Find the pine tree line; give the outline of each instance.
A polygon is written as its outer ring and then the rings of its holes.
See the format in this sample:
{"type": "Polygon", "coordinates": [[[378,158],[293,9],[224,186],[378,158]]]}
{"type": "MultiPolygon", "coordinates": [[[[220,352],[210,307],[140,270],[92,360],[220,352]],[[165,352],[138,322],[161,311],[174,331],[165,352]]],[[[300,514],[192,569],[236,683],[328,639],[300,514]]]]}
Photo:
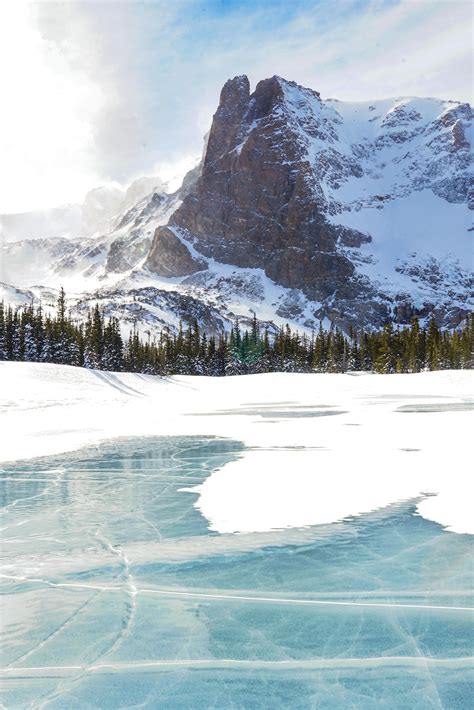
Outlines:
{"type": "Polygon", "coordinates": [[[386,373],[446,369],[465,369],[474,367],[474,314],[470,315],[462,329],[441,332],[433,318],[425,329],[415,319],[410,328],[395,330],[390,323],[378,332],[351,332],[347,338],[338,328],[325,332],[322,327],[312,337],[293,331],[287,325],[274,334],[260,328],[255,317],[250,329],[242,331],[237,321],[229,334],[209,336],[199,328],[197,322],[173,335],[163,330],[158,340],[143,342],[135,329],[124,343],[117,318],[105,319],[97,304],[89,313],[85,323],[76,323],[67,312],[65,293],[61,288],[55,316],[45,314],[41,305],[13,309],[0,302],[0,360],[44,362],[74,365],[104,370],[137,372],[162,375],[181,374],[196,374],[216,376],[280,371],[291,372],[326,372],[371,371],[386,373]]]}

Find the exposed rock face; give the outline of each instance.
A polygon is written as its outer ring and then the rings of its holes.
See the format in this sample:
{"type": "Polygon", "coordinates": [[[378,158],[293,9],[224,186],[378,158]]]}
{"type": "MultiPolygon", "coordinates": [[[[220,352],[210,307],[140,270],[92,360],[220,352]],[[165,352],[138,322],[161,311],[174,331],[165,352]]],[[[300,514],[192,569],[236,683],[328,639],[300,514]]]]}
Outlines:
{"type": "MultiPolygon", "coordinates": [[[[145,329],[178,328],[179,318],[196,317],[203,326],[214,331],[231,325],[236,316],[244,324],[255,316],[272,330],[289,321],[294,328],[314,329],[336,325],[343,329],[380,327],[389,320],[404,326],[416,316],[423,320],[434,314],[440,326],[455,327],[474,306],[472,263],[472,146],[472,112],[469,104],[435,99],[402,98],[352,103],[321,99],[318,93],[277,77],[260,81],[252,95],[245,75],[226,82],[204,148],[202,161],[187,175],[178,191],[169,195],[154,177],[136,181],[129,192],[129,199],[104,233],[87,239],[45,239],[0,245],[0,294],[7,300],[42,298],[46,289],[71,283],[76,294],[79,276],[84,278],[85,303],[99,297],[103,309],[145,329]],[[11,290],[10,283],[26,288],[19,294],[11,290]],[[174,296],[165,296],[173,282],[174,296]]],[[[0,234],[8,235],[9,225],[0,218],[0,234]]]]}
{"type": "Polygon", "coordinates": [[[187,276],[208,267],[205,261],[193,258],[189,250],[169,228],[165,227],[158,227],[155,233],[152,247],[147,262],[148,268],[164,276],[187,276]]]}
{"type": "MultiPolygon", "coordinates": [[[[452,204],[468,203],[470,179],[467,171],[472,158],[467,136],[473,113],[468,105],[429,99],[396,99],[367,104],[345,104],[335,101],[322,101],[318,93],[275,76],[259,82],[251,95],[247,77],[241,75],[225,83],[210,131],[200,175],[169,222],[171,233],[158,228],[146,266],[161,275],[187,275],[203,268],[202,262],[190,253],[185,244],[204,257],[243,268],[262,268],[266,276],[285,288],[298,289],[315,304],[315,315],[344,325],[361,322],[379,327],[397,307],[397,290],[386,282],[394,281],[397,256],[394,248],[389,277],[377,264],[380,257],[371,254],[371,242],[391,230],[393,205],[422,192],[452,204]],[[372,215],[376,210],[384,214],[379,228],[372,215]],[[374,236],[371,225],[378,228],[374,236]]],[[[400,257],[404,257],[409,239],[405,220],[400,226],[405,243],[400,246],[400,257]]],[[[424,219],[423,201],[420,197],[412,220],[424,219]]],[[[431,228],[426,225],[426,254],[430,253],[431,228]]],[[[412,225],[419,244],[419,223],[412,225]]]]}
{"type": "Polygon", "coordinates": [[[239,76],[226,82],[221,92],[219,106],[214,116],[212,126],[208,138],[204,160],[204,168],[209,168],[225,153],[232,151],[239,142],[247,112],[250,95],[250,86],[247,76],[239,76]]]}
{"type": "MultiPolygon", "coordinates": [[[[312,169],[298,132],[292,124],[287,110],[283,80],[276,77],[260,82],[250,97],[248,78],[237,77],[225,84],[211,130],[201,175],[194,188],[172,218],[171,224],[182,229],[191,239],[199,252],[223,262],[243,267],[261,267],[270,278],[284,286],[300,288],[313,299],[323,299],[332,294],[354,271],[353,263],[336,247],[340,235],[337,229],[326,221],[314,190],[312,169]]],[[[359,244],[371,238],[355,234],[350,238],[359,244]]],[[[311,101],[320,102],[318,95],[309,91],[311,101]]]]}
{"type": "Polygon", "coordinates": [[[115,234],[119,234],[111,242],[105,266],[106,272],[123,273],[133,268],[148,255],[157,225],[164,224],[177,206],[179,202],[176,196],[163,193],[154,192],[127,210],[117,223],[115,234]]]}

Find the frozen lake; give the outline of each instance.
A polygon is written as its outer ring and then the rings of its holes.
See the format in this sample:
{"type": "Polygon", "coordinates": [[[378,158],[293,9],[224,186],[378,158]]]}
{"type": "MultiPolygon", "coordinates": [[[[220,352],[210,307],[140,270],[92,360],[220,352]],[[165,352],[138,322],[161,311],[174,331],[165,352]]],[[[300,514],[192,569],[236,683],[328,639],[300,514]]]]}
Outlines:
{"type": "MultiPolygon", "coordinates": [[[[1,471],[3,498],[2,702],[6,708],[133,708],[341,708],[465,709],[472,706],[472,537],[453,533],[417,514],[418,497],[338,522],[244,533],[218,532],[197,505],[199,487],[217,468],[238,465],[245,444],[226,438],[180,436],[156,438],[129,438],[55,456],[2,465],[1,471]]],[[[263,420],[286,413],[298,421],[305,413],[283,401],[275,413],[271,408],[261,414],[263,420]]],[[[307,413],[318,422],[331,413],[322,407],[307,413]]],[[[397,417],[417,416],[405,408],[397,417]]],[[[416,456],[415,447],[402,455],[416,456]]]]}

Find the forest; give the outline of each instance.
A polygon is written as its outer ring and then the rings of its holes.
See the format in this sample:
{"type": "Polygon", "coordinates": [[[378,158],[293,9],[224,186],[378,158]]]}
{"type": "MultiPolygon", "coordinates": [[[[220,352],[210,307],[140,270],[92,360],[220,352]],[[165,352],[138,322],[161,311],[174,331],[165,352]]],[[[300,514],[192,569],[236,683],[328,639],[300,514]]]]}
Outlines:
{"type": "Polygon", "coordinates": [[[135,329],[124,340],[118,318],[105,318],[97,305],[89,313],[85,322],[76,322],[67,310],[65,291],[60,289],[55,315],[45,314],[42,304],[16,308],[0,303],[0,360],[44,362],[72,365],[103,370],[146,373],[164,376],[176,374],[220,376],[269,372],[329,372],[370,371],[378,373],[403,373],[445,369],[466,369],[474,367],[474,314],[469,315],[462,327],[452,330],[441,330],[433,317],[425,328],[415,318],[410,327],[396,327],[390,322],[380,331],[351,331],[347,336],[335,327],[325,332],[321,326],[311,336],[294,331],[287,325],[276,332],[261,327],[255,316],[250,328],[242,330],[237,320],[228,334],[208,335],[194,322],[185,327],[181,324],[176,334],[163,329],[159,338],[143,340],[135,329]]]}

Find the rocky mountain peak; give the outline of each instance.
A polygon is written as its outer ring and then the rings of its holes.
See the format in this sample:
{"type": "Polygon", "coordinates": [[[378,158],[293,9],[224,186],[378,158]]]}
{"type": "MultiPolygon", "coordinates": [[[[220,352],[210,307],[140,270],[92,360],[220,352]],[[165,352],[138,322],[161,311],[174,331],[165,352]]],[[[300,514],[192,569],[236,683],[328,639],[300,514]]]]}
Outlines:
{"type": "Polygon", "coordinates": [[[233,103],[237,103],[241,100],[247,102],[250,95],[250,85],[248,77],[244,75],[238,75],[233,78],[226,81],[221,91],[218,110],[230,102],[233,103]]]}
{"type": "Polygon", "coordinates": [[[303,87],[295,82],[287,80],[275,74],[273,77],[260,81],[257,85],[254,92],[250,97],[249,106],[249,116],[250,120],[258,120],[271,114],[276,108],[281,107],[286,104],[292,104],[295,100],[301,108],[308,101],[319,100],[320,96],[319,92],[303,87]]]}
{"type": "MultiPolygon", "coordinates": [[[[320,304],[314,315],[347,322],[364,320],[380,326],[394,307],[390,299],[406,300],[411,287],[406,284],[387,299],[387,285],[377,277],[378,249],[367,250],[375,236],[384,243],[398,221],[400,225],[391,246],[384,246],[395,274],[415,274],[408,265],[426,221],[426,204],[445,215],[446,203],[466,205],[469,192],[468,167],[472,159],[468,135],[472,112],[467,105],[430,99],[400,98],[368,103],[323,102],[318,92],[277,76],[260,81],[252,94],[247,76],[238,76],[225,82],[211,127],[201,174],[165,227],[158,228],[147,263],[148,269],[166,277],[189,275],[206,268],[206,260],[264,271],[264,275],[280,286],[301,291],[308,300],[320,304]]],[[[443,254],[441,220],[434,227],[437,234],[436,251],[443,254]]],[[[466,258],[465,236],[456,245],[456,253],[466,258]]],[[[452,218],[467,232],[459,209],[452,218]]],[[[424,227],[430,235],[428,250],[433,247],[432,227],[424,227]]]]}
{"type": "Polygon", "coordinates": [[[252,93],[246,76],[238,76],[226,82],[205,143],[202,161],[187,175],[180,190],[170,195],[155,177],[138,180],[129,192],[130,202],[113,221],[113,230],[86,240],[39,240],[0,247],[0,280],[29,288],[23,299],[45,298],[44,286],[62,285],[89,292],[81,307],[87,308],[99,299],[106,312],[147,328],[176,327],[184,313],[216,332],[237,317],[243,324],[255,314],[272,329],[289,321],[295,328],[314,329],[332,326],[378,328],[390,320],[402,324],[434,315],[441,326],[456,327],[474,306],[472,266],[472,222],[469,199],[472,189],[472,113],[470,105],[430,98],[400,97],[370,102],[323,101],[317,92],[277,76],[260,81],[252,93]]]}
{"type": "Polygon", "coordinates": [[[251,97],[250,116],[250,120],[258,120],[267,116],[272,112],[276,105],[281,104],[284,98],[283,80],[277,76],[260,81],[257,85],[254,92],[251,97]]]}
{"type": "MultiPolygon", "coordinates": [[[[325,218],[322,210],[324,199],[318,200],[307,152],[300,130],[300,123],[314,133],[316,128],[314,115],[308,116],[308,102],[320,102],[317,93],[275,76],[260,82],[251,96],[247,77],[238,77],[226,83],[211,127],[203,171],[195,186],[169,221],[173,231],[191,239],[199,254],[242,267],[263,268],[267,276],[287,287],[301,288],[313,298],[326,298],[352,274],[354,267],[344,254],[336,248],[342,234],[349,231],[334,228],[325,218]],[[301,114],[299,123],[294,115],[298,110],[301,114]]],[[[159,273],[169,275],[170,263],[168,258],[160,262],[158,245],[164,236],[162,227],[157,233],[148,266],[159,273]]],[[[195,266],[189,258],[185,258],[182,265],[173,260],[176,275],[195,266]]],[[[354,246],[370,239],[353,230],[350,241],[354,246]]],[[[182,254],[182,241],[176,245],[176,255],[182,254]]],[[[167,254],[171,248],[170,235],[166,234],[167,254]]]]}
{"type": "Polygon", "coordinates": [[[237,138],[248,109],[248,104],[250,93],[250,85],[247,76],[241,75],[228,80],[224,85],[221,91],[219,105],[213,118],[212,127],[208,139],[203,168],[205,170],[214,163],[221,154],[234,149],[237,142],[237,138]]]}

